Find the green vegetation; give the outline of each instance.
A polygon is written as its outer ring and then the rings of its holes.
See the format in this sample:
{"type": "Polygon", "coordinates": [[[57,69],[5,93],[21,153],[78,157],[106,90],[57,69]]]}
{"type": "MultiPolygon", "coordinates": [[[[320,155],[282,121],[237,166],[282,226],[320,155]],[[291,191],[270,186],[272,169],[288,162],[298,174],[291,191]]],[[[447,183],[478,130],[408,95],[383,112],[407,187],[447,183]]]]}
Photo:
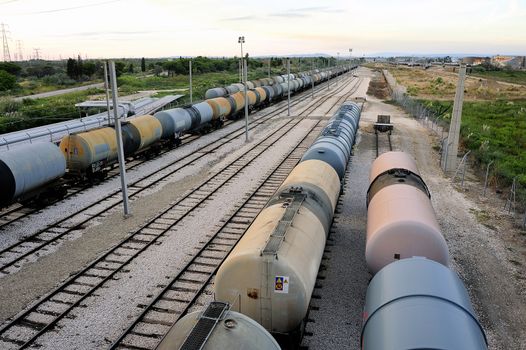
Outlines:
{"type": "Polygon", "coordinates": [[[0,99],[0,134],[19,130],[62,121],[72,119],[78,117],[78,112],[75,107],[74,104],[84,101],[91,95],[97,93],[103,93],[98,89],[88,89],[90,90],[81,91],[53,97],[38,99],[25,99],[22,101],[15,101],[11,99],[0,99]]]}
{"type": "MultiPolygon", "coordinates": [[[[495,181],[499,180],[499,185],[509,186],[515,176],[522,191],[521,196],[526,200],[526,100],[507,101],[503,100],[490,101],[464,102],[462,115],[461,136],[464,147],[470,150],[478,163],[483,169],[489,162],[494,161],[492,173],[495,181]]],[[[452,101],[434,101],[424,100],[423,102],[426,106],[442,115],[443,119],[450,119],[450,113],[452,106],[452,101]]]]}
{"type": "Polygon", "coordinates": [[[2,70],[0,70],[0,91],[6,91],[15,88],[16,84],[16,76],[13,75],[6,72],[2,70]]]}
{"type": "Polygon", "coordinates": [[[506,82],[524,85],[526,85],[526,71],[508,70],[490,70],[492,71],[474,69],[471,75],[483,78],[489,79],[493,79],[506,82]]]}
{"type": "MultiPolygon", "coordinates": [[[[78,57],[60,61],[35,61],[0,64],[0,85],[5,85],[5,89],[0,88],[0,134],[79,117],[74,104],[88,99],[89,96],[103,92],[95,89],[36,100],[26,99],[17,103],[9,97],[27,95],[87,84],[102,80],[103,76],[102,62],[97,60],[85,60],[78,57]]],[[[170,94],[185,94],[184,98],[177,101],[179,105],[188,103],[189,71],[189,58],[180,58],[174,59],[135,59],[117,60],[115,63],[120,96],[132,94],[142,90],[161,90],[153,97],[159,97],[170,94]]],[[[207,88],[223,86],[239,81],[239,58],[218,58],[196,57],[192,59],[193,77],[193,101],[203,100],[207,88]]],[[[249,71],[248,80],[268,76],[268,59],[258,59],[248,58],[249,71]]],[[[312,59],[293,58],[290,71],[294,73],[312,68],[312,59]]],[[[287,73],[282,58],[270,58],[271,75],[287,73]]],[[[327,58],[314,58],[318,67],[327,67],[327,58]]]]}

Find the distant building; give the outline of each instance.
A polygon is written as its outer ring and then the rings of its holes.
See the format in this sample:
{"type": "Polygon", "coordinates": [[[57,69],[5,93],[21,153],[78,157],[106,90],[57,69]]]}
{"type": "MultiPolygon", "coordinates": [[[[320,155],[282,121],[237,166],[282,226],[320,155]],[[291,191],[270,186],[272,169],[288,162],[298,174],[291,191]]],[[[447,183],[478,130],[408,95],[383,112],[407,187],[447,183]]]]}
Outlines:
{"type": "Polygon", "coordinates": [[[461,62],[465,64],[474,66],[476,65],[480,65],[484,63],[489,63],[491,62],[491,58],[489,57],[482,57],[468,56],[470,57],[466,57],[462,58],[461,62]]]}
{"type": "Polygon", "coordinates": [[[526,56],[511,56],[497,55],[492,57],[491,62],[494,65],[502,67],[508,67],[514,69],[525,69],[526,67],[526,56]]]}

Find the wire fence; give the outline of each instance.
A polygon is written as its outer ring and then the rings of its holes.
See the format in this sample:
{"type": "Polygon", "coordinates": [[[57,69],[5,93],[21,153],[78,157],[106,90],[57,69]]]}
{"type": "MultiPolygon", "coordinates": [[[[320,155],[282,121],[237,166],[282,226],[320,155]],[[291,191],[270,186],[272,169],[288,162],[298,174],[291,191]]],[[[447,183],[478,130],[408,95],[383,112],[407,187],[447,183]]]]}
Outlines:
{"type": "MultiPolygon", "coordinates": [[[[439,146],[440,164],[443,169],[447,168],[448,151],[449,151],[451,144],[448,140],[449,132],[449,121],[445,120],[439,115],[425,106],[424,104],[408,95],[406,88],[398,84],[395,79],[387,70],[383,70],[383,75],[390,89],[392,100],[418,121],[422,125],[436,133],[440,139],[439,146]]],[[[511,186],[505,191],[506,201],[503,210],[516,220],[520,219],[520,224],[523,229],[526,229],[526,199],[519,194],[526,192],[526,188],[520,190],[517,175],[512,179],[511,186]]],[[[506,183],[504,179],[500,179],[496,171],[495,160],[491,160],[485,164],[478,160],[480,164],[481,170],[485,168],[483,189],[481,195],[486,198],[488,194],[488,189],[492,184],[495,190],[492,193],[496,195],[499,192],[497,186],[500,183],[506,183]]],[[[466,171],[470,159],[471,151],[467,151],[461,159],[452,178],[453,183],[459,181],[463,189],[466,171]]]]}

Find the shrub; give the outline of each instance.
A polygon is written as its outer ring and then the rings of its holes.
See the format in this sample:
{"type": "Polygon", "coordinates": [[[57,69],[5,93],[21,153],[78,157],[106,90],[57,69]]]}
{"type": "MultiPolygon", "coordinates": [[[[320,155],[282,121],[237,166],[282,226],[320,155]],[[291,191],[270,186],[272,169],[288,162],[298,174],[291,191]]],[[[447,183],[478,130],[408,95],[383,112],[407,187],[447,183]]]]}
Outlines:
{"type": "Polygon", "coordinates": [[[16,82],[16,78],[14,75],[10,74],[3,70],[0,70],[0,91],[5,91],[10,90],[16,87],[17,86],[16,82]]]}

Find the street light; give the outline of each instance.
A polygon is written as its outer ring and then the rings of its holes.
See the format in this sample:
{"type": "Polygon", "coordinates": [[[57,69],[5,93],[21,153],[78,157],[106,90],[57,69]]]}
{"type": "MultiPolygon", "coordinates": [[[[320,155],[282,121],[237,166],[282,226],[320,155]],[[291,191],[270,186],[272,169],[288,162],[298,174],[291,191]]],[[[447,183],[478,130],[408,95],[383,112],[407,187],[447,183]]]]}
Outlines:
{"type": "Polygon", "coordinates": [[[350,48],[349,49],[349,69],[353,68],[352,67],[352,50],[354,49],[350,48]]]}
{"type": "Polygon", "coordinates": [[[242,75],[244,87],[244,98],[245,106],[244,104],[245,116],[245,132],[246,140],[244,141],[248,142],[249,141],[248,132],[248,106],[247,85],[247,64],[244,59],[243,54],[243,43],[245,43],[245,39],[243,35],[238,38],[238,42],[241,46],[241,61],[242,75]]]}
{"type": "Polygon", "coordinates": [[[244,36],[240,36],[239,38],[238,36],[238,44],[239,42],[241,46],[241,50],[240,67],[240,82],[243,82],[243,47],[243,43],[245,43],[245,39],[244,36]]]}

